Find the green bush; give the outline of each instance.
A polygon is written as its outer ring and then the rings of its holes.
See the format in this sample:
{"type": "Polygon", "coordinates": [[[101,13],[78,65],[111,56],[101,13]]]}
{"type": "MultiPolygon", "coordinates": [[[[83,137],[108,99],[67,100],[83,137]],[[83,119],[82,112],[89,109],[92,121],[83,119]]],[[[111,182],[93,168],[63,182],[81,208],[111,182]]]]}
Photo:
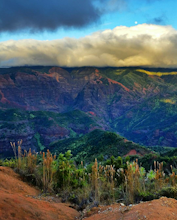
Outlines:
{"type": "Polygon", "coordinates": [[[0,160],[0,166],[3,166],[3,160],[0,160]]]}
{"type": "MultiPolygon", "coordinates": [[[[177,199],[177,192],[176,183],[177,175],[172,171],[176,171],[174,167],[170,170],[174,173],[167,175],[166,176],[163,170],[163,163],[154,162],[155,170],[151,169],[146,171],[144,167],[140,166],[137,160],[130,163],[129,158],[124,158],[111,156],[107,161],[102,161],[103,157],[101,155],[99,163],[96,158],[94,163],[91,163],[84,167],[84,163],[82,162],[78,165],[73,161],[71,151],[69,150],[64,153],[60,153],[57,158],[56,155],[52,155],[49,150],[38,155],[30,151],[23,154],[22,156],[18,151],[18,159],[10,159],[0,160],[0,165],[16,168],[16,170],[23,178],[23,180],[30,182],[35,185],[39,186],[45,193],[49,193],[53,192],[56,193],[63,198],[63,201],[75,201],[79,206],[84,208],[86,204],[89,200],[104,204],[110,204],[116,201],[122,201],[127,204],[143,201],[147,201],[159,198],[159,197],[164,196],[177,199]]],[[[150,159],[150,154],[145,158],[150,159]]]]}
{"type": "Polygon", "coordinates": [[[177,188],[175,187],[170,187],[172,186],[168,187],[164,187],[159,191],[159,195],[161,196],[165,196],[165,197],[177,199],[177,188]]]}
{"type": "Polygon", "coordinates": [[[11,160],[6,159],[2,162],[2,166],[4,166],[14,168],[16,167],[16,160],[14,159],[9,159],[11,160]]]}
{"type": "Polygon", "coordinates": [[[159,197],[159,195],[154,193],[155,192],[143,191],[145,192],[140,192],[135,195],[135,200],[136,202],[145,201],[150,201],[154,199],[158,199],[159,197]]]}

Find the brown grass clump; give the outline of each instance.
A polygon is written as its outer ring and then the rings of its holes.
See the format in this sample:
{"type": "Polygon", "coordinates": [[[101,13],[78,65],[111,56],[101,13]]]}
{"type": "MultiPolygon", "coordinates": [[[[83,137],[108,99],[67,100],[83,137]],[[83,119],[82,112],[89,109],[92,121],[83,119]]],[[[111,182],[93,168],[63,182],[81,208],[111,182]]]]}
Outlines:
{"type": "Polygon", "coordinates": [[[52,182],[54,171],[54,169],[52,167],[52,162],[56,159],[56,155],[52,156],[52,155],[48,149],[47,152],[48,153],[43,152],[43,187],[45,191],[53,189],[52,188],[52,182]]]}
{"type": "Polygon", "coordinates": [[[160,163],[157,161],[158,162],[154,161],[154,164],[155,170],[154,170],[156,174],[155,179],[155,189],[158,190],[160,188],[162,188],[165,182],[165,174],[163,170],[163,162],[160,163]]]}
{"type": "MultiPolygon", "coordinates": [[[[115,187],[115,171],[114,166],[110,165],[102,166],[101,163],[98,167],[98,163],[96,158],[95,161],[95,162],[92,167],[92,171],[91,176],[89,173],[88,176],[90,180],[90,176],[91,178],[91,186],[93,193],[94,191],[94,196],[96,201],[101,202],[107,201],[107,203],[110,203],[115,201],[115,191],[114,193],[115,187]]],[[[88,179],[88,183],[90,183],[90,182],[88,179]]]]}
{"type": "Polygon", "coordinates": [[[135,201],[135,196],[137,193],[145,191],[144,177],[145,173],[143,173],[142,168],[143,167],[139,167],[138,162],[138,160],[137,159],[135,163],[135,161],[131,164],[130,165],[128,161],[127,164],[127,168],[124,173],[125,180],[124,187],[125,185],[125,190],[126,198],[127,202],[134,203],[135,201]]]}
{"type": "Polygon", "coordinates": [[[35,150],[32,154],[31,149],[30,147],[29,152],[26,151],[26,155],[27,161],[26,160],[27,164],[27,168],[30,173],[33,173],[36,167],[37,159],[37,153],[35,153],[35,150]]]}
{"type": "Polygon", "coordinates": [[[16,149],[16,147],[15,142],[10,142],[12,148],[15,156],[15,160],[17,160],[16,149]]]}
{"type": "Polygon", "coordinates": [[[17,144],[18,148],[17,146],[18,154],[16,152],[16,146],[15,142],[10,142],[10,144],[13,150],[15,156],[15,160],[17,164],[17,168],[20,169],[21,169],[22,161],[21,160],[22,154],[21,150],[22,140],[18,141],[17,144]]]}
{"type": "Polygon", "coordinates": [[[98,165],[97,160],[95,157],[95,162],[93,166],[92,167],[92,175],[91,173],[92,181],[92,188],[95,192],[95,198],[97,201],[98,197],[98,175],[99,177],[98,169],[98,165]]]}

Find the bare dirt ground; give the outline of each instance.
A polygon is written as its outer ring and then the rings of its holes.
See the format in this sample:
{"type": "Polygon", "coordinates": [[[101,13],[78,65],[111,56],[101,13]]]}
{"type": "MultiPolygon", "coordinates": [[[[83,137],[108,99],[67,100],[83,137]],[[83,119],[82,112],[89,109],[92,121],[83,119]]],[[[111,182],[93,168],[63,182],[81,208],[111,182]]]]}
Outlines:
{"type": "Polygon", "coordinates": [[[124,154],[125,158],[127,156],[135,155],[138,155],[143,156],[139,153],[134,149],[130,150],[125,156],[124,154]]]}
{"type": "Polygon", "coordinates": [[[49,197],[47,202],[39,197],[40,191],[30,186],[26,183],[21,181],[18,174],[14,173],[12,169],[4,167],[0,167],[0,220],[10,220],[14,219],[21,220],[54,220],[58,219],[63,220],[72,220],[80,216],[79,212],[71,208],[66,204],[56,202],[58,201],[53,201],[53,197],[49,197]]]}
{"type": "Polygon", "coordinates": [[[21,180],[19,175],[15,173],[12,169],[4,167],[0,167],[0,220],[67,220],[81,219],[92,220],[157,220],[177,220],[177,200],[165,197],[161,197],[160,199],[142,203],[135,205],[126,206],[122,204],[115,204],[108,206],[103,206],[95,207],[81,215],[80,213],[73,209],[69,207],[69,204],[60,203],[60,200],[51,196],[51,197],[40,197],[40,191],[29,185],[21,180]]]}
{"type": "Polygon", "coordinates": [[[177,220],[177,200],[169,198],[163,197],[159,198],[161,199],[145,202],[135,205],[131,206],[123,206],[120,204],[114,204],[110,206],[104,207],[93,208],[91,211],[85,214],[86,220],[177,220]]]}

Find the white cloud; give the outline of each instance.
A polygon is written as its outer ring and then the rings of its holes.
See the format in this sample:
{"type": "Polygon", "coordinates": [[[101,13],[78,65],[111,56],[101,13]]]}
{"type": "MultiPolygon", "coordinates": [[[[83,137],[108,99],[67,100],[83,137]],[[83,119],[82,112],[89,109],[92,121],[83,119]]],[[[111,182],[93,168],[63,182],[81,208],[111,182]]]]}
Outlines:
{"type": "Polygon", "coordinates": [[[83,38],[78,39],[72,38],[65,38],[57,40],[47,41],[39,41],[31,39],[14,41],[15,40],[0,42],[0,67],[6,66],[33,65],[47,65],[72,66],[131,66],[142,65],[168,67],[177,67],[177,31],[170,26],[166,26],[142,24],[131,27],[119,26],[112,30],[108,29],[101,32],[96,32],[83,38]]]}

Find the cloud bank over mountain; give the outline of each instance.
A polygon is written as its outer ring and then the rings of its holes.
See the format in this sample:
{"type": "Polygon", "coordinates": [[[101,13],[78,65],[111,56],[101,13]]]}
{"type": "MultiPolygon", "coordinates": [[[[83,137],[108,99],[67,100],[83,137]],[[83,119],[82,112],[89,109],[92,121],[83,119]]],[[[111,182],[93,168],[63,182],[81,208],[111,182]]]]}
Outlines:
{"type": "Polygon", "coordinates": [[[141,24],[133,27],[118,26],[112,30],[108,29],[101,32],[96,32],[91,35],[78,39],[72,38],[66,38],[49,41],[40,41],[31,39],[14,41],[15,40],[0,42],[0,66],[3,67],[25,65],[53,65],[73,67],[78,66],[134,66],[141,65],[150,66],[173,67],[177,67],[177,31],[170,26],[165,26],[145,24],[141,24]]]}

